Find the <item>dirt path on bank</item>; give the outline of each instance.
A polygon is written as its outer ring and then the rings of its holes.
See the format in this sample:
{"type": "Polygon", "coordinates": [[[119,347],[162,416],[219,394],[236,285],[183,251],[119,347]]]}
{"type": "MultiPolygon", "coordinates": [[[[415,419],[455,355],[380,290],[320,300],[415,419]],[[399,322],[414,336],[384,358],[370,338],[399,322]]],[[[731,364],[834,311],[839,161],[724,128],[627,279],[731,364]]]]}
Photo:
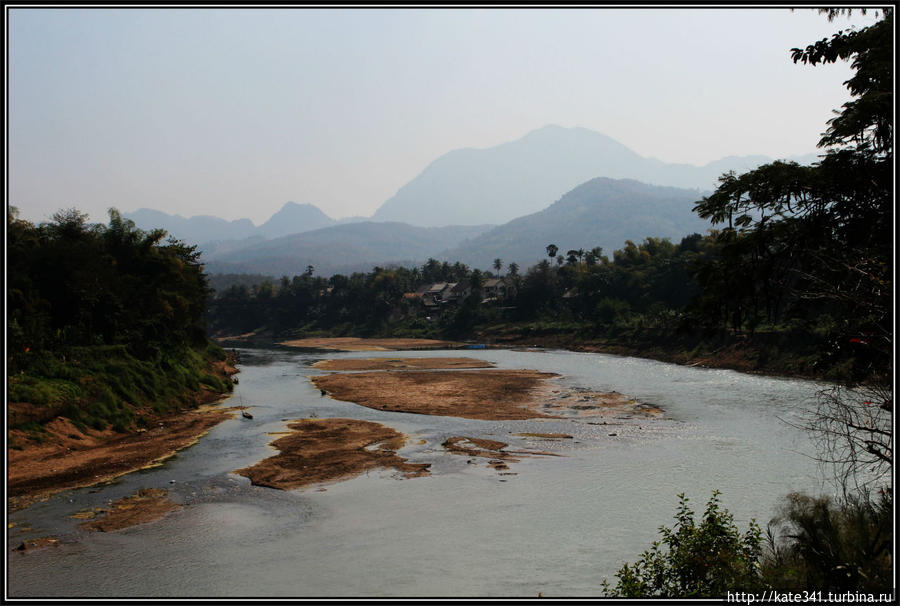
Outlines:
{"type": "Polygon", "coordinates": [[[281,453],[247,468],[240,469],[234,472],[249,478],[253,484],[288,490],[325,482],[331,482],[357,476],[369,470],[380,468],[394,468],[406,478],[428,475],[429,464],[411,464],[395,453],[406,444],[406,436],[389,427],[373,422],[342,418],[324,419],[302,419],[287,425],[294,432],[271,443],[281,453]]]}
{"type": "Polygon", "coordinates": [[[301,348],[347,351],[381,351],[431,349],[442,349],[455,347],[462,344],[448,341],[428,339],[400,338],[370,339],[351,337],[340,337],[338,338],[310,338],[290,340],[277,343],[280,345],[301,348]]]}

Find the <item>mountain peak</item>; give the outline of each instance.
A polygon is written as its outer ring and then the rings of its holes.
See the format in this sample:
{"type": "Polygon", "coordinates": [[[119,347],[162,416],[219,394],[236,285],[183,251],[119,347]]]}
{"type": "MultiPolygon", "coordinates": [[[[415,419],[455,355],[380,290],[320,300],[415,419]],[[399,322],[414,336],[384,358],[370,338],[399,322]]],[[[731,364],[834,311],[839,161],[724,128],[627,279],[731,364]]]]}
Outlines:
{"type": "Polygon", "coordinates": [[[267,221],[258,227],[258,233],[268,238],[272,238],[328,227],[335,224],[335,221],[313,204],[306,203],[300,204],[289,200],[267,221]]]}
{"type": "Polygon", "coordinates": [[[373,221],[400,221],[421,226],[499,224],[540,210],[579,184],[597,177],[632,179],[646,183],[698,190],[712,190],[722,173],[732,169],[744,172],[771,160],[762,156],[732,157],[700,167],[687,164],[672,164],[641,156],[618,141],[602,133],[581,127],[564,127],[557,124],[548,124],[529,132],[519,139],[484,149],[465,148],[451,151],[434,160],[414,179],[402,187],[373,214],[373,221]]]}

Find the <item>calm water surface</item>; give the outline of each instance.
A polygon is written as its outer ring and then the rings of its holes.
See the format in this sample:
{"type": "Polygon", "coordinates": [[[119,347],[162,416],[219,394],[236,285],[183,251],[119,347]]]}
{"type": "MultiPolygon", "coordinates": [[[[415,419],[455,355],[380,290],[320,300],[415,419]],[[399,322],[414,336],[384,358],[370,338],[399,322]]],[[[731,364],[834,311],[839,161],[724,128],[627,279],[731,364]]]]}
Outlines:
{"type": "Polygon", "coordinates": [[[382,596],[467,597],[599,596],[601,579],[610,579],[624,561],[632,561],[657,538],[659,525],[671,525],[681,491],[700,513],[715,488],[741,528],[754,516],[764,527],[782,496],[792,491],[825,492],[807,435],[791,427],[821,386],[813,382],[760,377],[724,370],[690,368],[634,358],[559,351],[474,350],[470,351],[323,353],[242,349],[240,382],[229,405],[247,404],[255,418],[228,420],[161,467],[127,475],[114,484],[68,492],[9,516],[9,547],[29,538],[52,535],[62,539],[61,546],[9,554],[7,574],[9,597],[377,597],[382,596]],[[320,372],[308,366],[319,359],[346,357],[458,356],[462,354],[494,362],[499,368],[529,368],[560,373],[559,386],[619,392],[664,409],[663,420],[614,419],[604,426],[589,418],[497,422],[379,411],[322,397],[307,378],[320,372]],[[432,476],[401,480],[389,470],[298,492],[255,487],[232,471],[274,454],[270,432],[285,431],[286,420],[311,416],[366,419],[390,425],[412,438],[400,453],[412,462],[431,462],[432,476]],[[86,533],[70,515],[151,487],[164,487],[183,508],[156,522],[111,533],[86,533]],[[488,438],[510,443],[509,450],[544,450],[565,456],[524,458],[505,475],[442,450],[440,443],[453,434],[488,438]],[[519,432],[568,433],[574,440],[549,440],[514,436],[519,432]]]}

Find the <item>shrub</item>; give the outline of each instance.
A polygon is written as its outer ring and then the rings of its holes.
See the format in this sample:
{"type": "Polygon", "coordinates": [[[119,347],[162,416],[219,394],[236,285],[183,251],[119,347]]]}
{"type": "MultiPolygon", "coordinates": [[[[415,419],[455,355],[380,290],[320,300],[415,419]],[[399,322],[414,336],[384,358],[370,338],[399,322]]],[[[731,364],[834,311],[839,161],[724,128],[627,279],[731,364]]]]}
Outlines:
{"type": "Polygon", "coordinates": [[[680,503],[673,528],[660,527],[662,539],[653,543],[634,564],[624,564],[616,574],[619,583],[613,588],[604,580],[602,584],[605,593],[610,597],[703,598],[724,598],[729,591],[755,591],[763,587],[758,564],[762,549],[761,531],[755,521],[751,520],[748,531],[742,535],[734,523],[732,514],[719,507],[719,491],[714,491],[699,524],[694,521],[694,513],[688,506],[689,499],[683,494],[679,495],[680,503]]]}
{"type": "Polygon", "coordinates": [[[596,303],[594,316],[600,324],[611,325],[620,322],[628,317],[630,310],[629,304],[625,301],[619,299],[607,298],[602,298],[596,303]]]}
{"type": "Polygon", "coordinates": [[[891,592],[893,584],[892,565],[893,523],[892,498],[889,492],[883,492],[875,501],[867,494],[848,497],[843,503],[837,504],[827,497],[816,498],[794,493],[784,498],[780,515],[772,520],[767,531],[769,548],[763,562],[763,570],[766,580],[774,589],[789,590],[802,590],[812,587],[826,591],[843,592],[850,591],[891,592]]]}

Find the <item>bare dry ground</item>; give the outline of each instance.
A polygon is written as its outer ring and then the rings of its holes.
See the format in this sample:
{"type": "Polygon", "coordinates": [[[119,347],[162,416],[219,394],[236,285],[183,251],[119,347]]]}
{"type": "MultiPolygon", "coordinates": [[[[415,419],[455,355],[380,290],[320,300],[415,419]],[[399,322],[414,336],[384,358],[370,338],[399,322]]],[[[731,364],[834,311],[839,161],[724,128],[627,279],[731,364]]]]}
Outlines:
{"type": "Polygon", "coordinates": [[[396,371],[322,375],[310,378],[314,385],[335,399],[352,402],[371,408],[390,411],[491,420],[519,420],[551,416],[533,409],[542,401],[544,381],[559,375],[531,370],[463,370],[454,372],[436,371],[396,371]]]}
{"type": "Polygon", "coordinates": [[[305,487],[315,484],[346,479],[377,468],[394,468],[405,477],[416,477],[429,474],[429,464],[411,464],[395,453],[406,444],[406,436],[386,426],[373,422],[342,418],[302,419],[287,425],[294,432],[271,443],[281,452],[250,467],[240,469],[234,472],[249,478],[253,484],[286,490],[305,487]]]}
{"type": "Polygon", "coordinates": [[[441,349],[461,345],[455,342],[427,339],[404,339],[400,338],[370,339],[351,337],[338,337],[336,338],[310,338],[290,340],[278,343],[280,345],[301,348],[347,351],[382,351],[428,349],[441,349]]]}
{"type": "Polygon", "coordinates": [[[442,357],[438,358],[376,358],[354,359],[341,359],[325,360],[314,363],[312,366],[321,370],[338,371],[398,370],[452,369],[479,368],[493,368],[494,364],[487,361],[461,357],[442,357]]]}

